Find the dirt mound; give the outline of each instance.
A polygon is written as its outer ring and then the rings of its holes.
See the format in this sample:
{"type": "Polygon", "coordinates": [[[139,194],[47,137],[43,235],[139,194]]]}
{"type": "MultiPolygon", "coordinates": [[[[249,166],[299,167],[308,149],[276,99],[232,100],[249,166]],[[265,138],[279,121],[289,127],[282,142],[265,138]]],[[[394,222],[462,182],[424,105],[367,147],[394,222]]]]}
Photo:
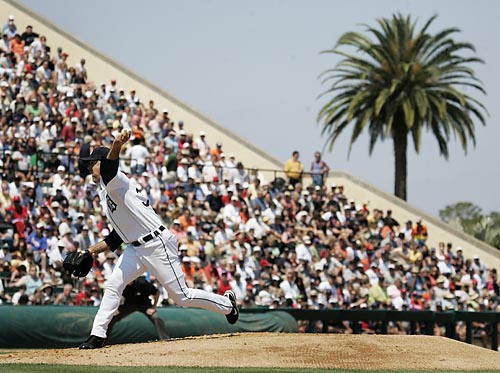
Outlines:
{"type": "Polygon", "coordinates": [[[500,365],[500,354],[493,351],[440,337],[420,336],[388,336],[309,334],[246,333],[197,337],[139,344],[115,345],[92,351],[73,349],[11,351],[0,355],[0,363],[30,363],[125,366],[185,366],[260,367],[369,369],[453,369],[460,370],[487,369],[497,369],[500,365]]]}

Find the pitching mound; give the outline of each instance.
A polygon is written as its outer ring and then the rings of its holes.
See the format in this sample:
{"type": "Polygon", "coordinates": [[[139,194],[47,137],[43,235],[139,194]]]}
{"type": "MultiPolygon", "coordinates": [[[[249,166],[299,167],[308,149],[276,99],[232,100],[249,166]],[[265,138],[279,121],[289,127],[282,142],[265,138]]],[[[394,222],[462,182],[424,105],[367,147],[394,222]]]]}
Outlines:
{"type": "Polygon", "coordinates": [[[73,349],[17,351],[0,355],[0,363],[35,363],[85,365],[138,366],[257,367],[374,369],[427,369],[431,370],[450,369],[470,370],[477,369],[497,369],[500,365],[500,353],[444,338],[427,336],[391,336],[299,334],[253,333],[207,336],[139,344],[115,345],[92,351],[73,349]]]}

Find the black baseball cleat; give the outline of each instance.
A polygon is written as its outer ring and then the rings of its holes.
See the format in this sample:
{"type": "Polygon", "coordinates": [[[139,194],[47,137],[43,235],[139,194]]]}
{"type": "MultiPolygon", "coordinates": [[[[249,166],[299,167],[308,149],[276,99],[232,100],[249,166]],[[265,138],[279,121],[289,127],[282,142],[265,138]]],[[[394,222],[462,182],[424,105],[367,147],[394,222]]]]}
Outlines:
{"type": "Polygon", "coordinates": [[[79,349],[94,349],[103,347],[106,341],[106,338],[96,337],[98,336],[91,335],[88,339],[79,346],[79,349]]]}
{"type": "Polygon", "coordinates": [[[239,317],[239,310],[236,303],[236,298],[235,293],[231,290],[227,290],[224,294],[224,296],[228,298],[231,302],[233,306],[233,307],[232,311],[228,314],[226,315],[227,321],[231,324],[235,324],[237,321],[239,317]]]}

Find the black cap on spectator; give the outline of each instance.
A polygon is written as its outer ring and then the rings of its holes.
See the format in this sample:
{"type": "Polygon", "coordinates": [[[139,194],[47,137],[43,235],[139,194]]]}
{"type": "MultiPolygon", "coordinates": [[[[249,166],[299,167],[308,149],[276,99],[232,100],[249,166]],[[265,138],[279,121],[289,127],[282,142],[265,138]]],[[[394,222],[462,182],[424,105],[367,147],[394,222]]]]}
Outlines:
{"type": "Polygon", "coordinates": [[[92,152],[90,156],[86,157],[79,158],[83,161],[88,161],[101,160],[104,158],[106,158],[110,150],[109,148],[105,147],[96,147],[92,152]]]}

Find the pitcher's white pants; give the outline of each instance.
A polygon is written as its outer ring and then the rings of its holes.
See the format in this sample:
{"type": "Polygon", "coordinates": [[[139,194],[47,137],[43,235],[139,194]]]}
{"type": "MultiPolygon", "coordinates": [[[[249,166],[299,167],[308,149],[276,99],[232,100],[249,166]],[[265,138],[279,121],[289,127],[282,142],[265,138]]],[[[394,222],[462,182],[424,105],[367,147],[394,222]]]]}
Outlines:
{"type": "Polygon", "coordinates": [[[188,288],[185,282],[184,275],[181,268],[176,237],[166,229],[162,234],[144,245],[136,247],[129,244],[118,260],[112,274],[108,280],[100,307],[94,321],[91,334],[106,339],[106,332],[114,314],[119,307],[122,293],[127,284],[139,276],[147,270],[151,271],[165,288],[172,299],[176,304],[181,306],[202,308],[226,315],[232,311],[232,304],[227,297],[197,289],[188,288]]]}

